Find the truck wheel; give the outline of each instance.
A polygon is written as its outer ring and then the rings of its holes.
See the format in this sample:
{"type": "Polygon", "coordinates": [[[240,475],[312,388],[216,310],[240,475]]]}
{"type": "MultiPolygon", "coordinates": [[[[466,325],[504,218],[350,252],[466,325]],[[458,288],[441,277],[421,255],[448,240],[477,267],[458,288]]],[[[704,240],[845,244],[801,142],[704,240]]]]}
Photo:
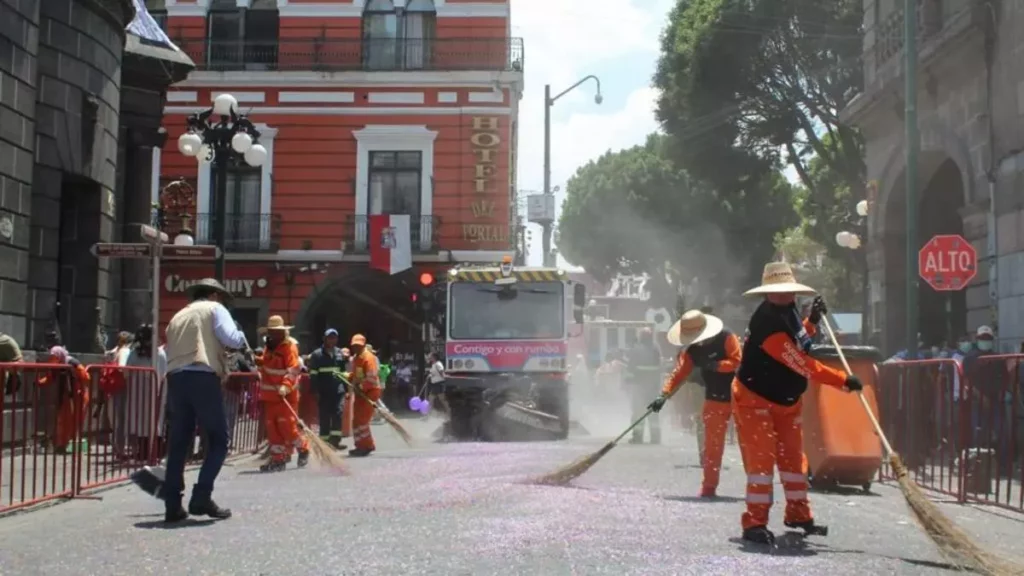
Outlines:
{"type": "Polygon", "coordinates": [[[570,428],[569,399],[569,389],[567,383],[561,382],[552,385],[546,396],[545,411],[558,417],[559,421],[559,432],[555,435],[555,439],[560,440],[568,439],[570,428]]]}

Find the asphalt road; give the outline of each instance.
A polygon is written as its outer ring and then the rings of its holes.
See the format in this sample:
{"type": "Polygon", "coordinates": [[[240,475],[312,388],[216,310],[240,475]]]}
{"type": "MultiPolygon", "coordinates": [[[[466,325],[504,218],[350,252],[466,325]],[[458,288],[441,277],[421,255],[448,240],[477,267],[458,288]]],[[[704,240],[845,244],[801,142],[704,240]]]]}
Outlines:
{"type": "MultiPolygon", "coordinates": [[[[779,549],[744,545],[738,540],[744,477],[735,447],[728,448],[719,502],[704,502],[693,498],[700,477],[694,439],[670,433],[664,446],[620,446],[570,488],[542,487],[523,482],[597,448],[603,439],[583,437],[557,443],[509,444],[437,444],[425,439],[419,447],[407,448],[385,427],[375,426],[380,450],[369,458],[350,462],[352,474],[342,478],[314,468],[261,476],[250,463],[238,462],[223,471],[215,496],[220,504],[234,509],[235,518],[220,522],[192,521],[175,530],[162,527],[162,504],[129,486],[102,492],[102,501],[78,500],[0,519],[0,574],[5,575],[316,575],[653,575],[770,573],[774,575],[939,574],[951,571],[908,514],[898,489],[876,484],[873,494],[816,494],[811,498],[818,520],[831,526],[828,538],[782,537],[779,549]]],[[[963,528],[1000,552],[1024,554],[1020,545],[1024,517],[953,505],[943,507],[963,528]]],[[[419,438],[428,438],[438,422],[405,421],[419,438]]],[[[772,528],[783,535],[781,508],[776,505],[772,528]]]]}

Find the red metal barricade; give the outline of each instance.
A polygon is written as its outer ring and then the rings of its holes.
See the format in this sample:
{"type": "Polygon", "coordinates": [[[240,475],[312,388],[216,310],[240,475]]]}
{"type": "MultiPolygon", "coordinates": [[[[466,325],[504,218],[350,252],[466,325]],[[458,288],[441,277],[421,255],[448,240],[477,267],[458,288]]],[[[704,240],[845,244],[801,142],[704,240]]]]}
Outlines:
{"type": "MultiPolygon", "coordinates": [[[[891,362],[880,366],[881,389],[879,410],[883,427],[895,449],[899,452],[916,482],[922,487],[955,497],[960,502],[977,502],[1024,512],[1024,471],[1022,465],[1024,438],[1024,398],[1021,393],[1024,355],[990,355],[967,360],[964,364],[948,359],[891,362]]],[[[893,479],[892,471],[886,465],[882,471],[883,478],[893,479]]]]}

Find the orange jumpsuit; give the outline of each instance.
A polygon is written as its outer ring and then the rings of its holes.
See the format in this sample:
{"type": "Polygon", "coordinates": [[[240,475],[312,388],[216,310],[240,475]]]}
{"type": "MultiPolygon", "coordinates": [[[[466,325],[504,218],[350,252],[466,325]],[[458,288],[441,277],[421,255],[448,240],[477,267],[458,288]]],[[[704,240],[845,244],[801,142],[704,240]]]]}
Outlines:
{"type": "Polygon", "coordinates": [[[734,382],[732,401],[740,447],[747,476],[746,511],[742,517],[743,530],[767,526],[773,498],[774,468],[778,468],[786,499],[785,520],[786,524],[803,524],[813,520],[808,500],[808,480],[805,468],[802,426],[802,396],[810,381],[841,388],[846,384],[846,373],[823,364],[809,356],[810,339],[817,330],[811,322],[798,318],[795,308],[776,307],[766,301],[755,312],[750,322],[750,336],[744,346],[742,361],[734,382]]]}
{"type": "Polygon", "coordinates": [[[705,399],[702,411],[702,418],[705,428],[705,442],[702,462],[703,474],[701,496],[714,496],[720,479],[721,464],[731,411],[731,386],[734,375],[741,362],[741,348],[738,338],[730,332],[723,331],[711,339],[689,346],[679,355],[676,367],[663,385],[663,395],[671,395],[680,387],[695,367],[699,368],[705,384],[705,399]]]}
{"type": "Polygon", "coordinates": [[[268,347],[257,361],[261,376],[260,399],[264,404],[264,419],[272,462],[288,462],[295,448],[301,453],[309,451],[308,439],[299,430],[296,413],[299,403],[300,364],[297,346],[286,339],[273,348],[268,347]],[[288,395],[282,396],[279,389],[282,385],[289,389],[288,395]]]}
{"type": "Polygon", "coordinates": [[[90,376],[84,366],[74,358],[68,357],[67,365],[55,359],[50,359],[47,363],[70,366],[70,370],[53,370],[38,377],[37,382],[39,386],[48,386],[55,381],[60,388],[57,393],[57,399],[58,405],[53,443],[55,449],[63,450],[75,439],[76,433],[83,424],[88,411],[89,399],[90,376]]]}
{"type": "Polygon", "coordinates": [[[380,399],[382,391],[379,380],[379,367],[377,359],[372,352],[364,348],[354,359],[351,384],[358,387],[370,401],[357,394],[354,399],[353,416],[353,434],[354,442],[356,450],[375,450],[375,445],[370,424],[376,409],[374,403],[380,399]]]}

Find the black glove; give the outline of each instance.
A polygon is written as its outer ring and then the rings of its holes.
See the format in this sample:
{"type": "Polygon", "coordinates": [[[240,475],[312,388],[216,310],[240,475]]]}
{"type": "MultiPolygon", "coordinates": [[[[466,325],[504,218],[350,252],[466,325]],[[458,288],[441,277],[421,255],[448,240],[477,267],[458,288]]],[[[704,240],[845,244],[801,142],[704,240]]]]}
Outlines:
{"type": "Polygon", "coordinates": [[[663,407],[668,397],[662,394],[648,405],[648,409],[655,413],[659,413],[663,407]]]}
{"type": "Polygon", "coordinates": [[[857,376],[851,374],[846,377],[845,387],[850,391],[853,392],[858,392],[863,390],[863,385],[857,376]]]}
{"type": "Polygon", "coordinates": [[[811,309],[808,319],[810,322],[816,325],[820,322],[823,316],[827,315],[828,309],[824,299],[820,296],[816,296],[812,302],[811,309]]]}

